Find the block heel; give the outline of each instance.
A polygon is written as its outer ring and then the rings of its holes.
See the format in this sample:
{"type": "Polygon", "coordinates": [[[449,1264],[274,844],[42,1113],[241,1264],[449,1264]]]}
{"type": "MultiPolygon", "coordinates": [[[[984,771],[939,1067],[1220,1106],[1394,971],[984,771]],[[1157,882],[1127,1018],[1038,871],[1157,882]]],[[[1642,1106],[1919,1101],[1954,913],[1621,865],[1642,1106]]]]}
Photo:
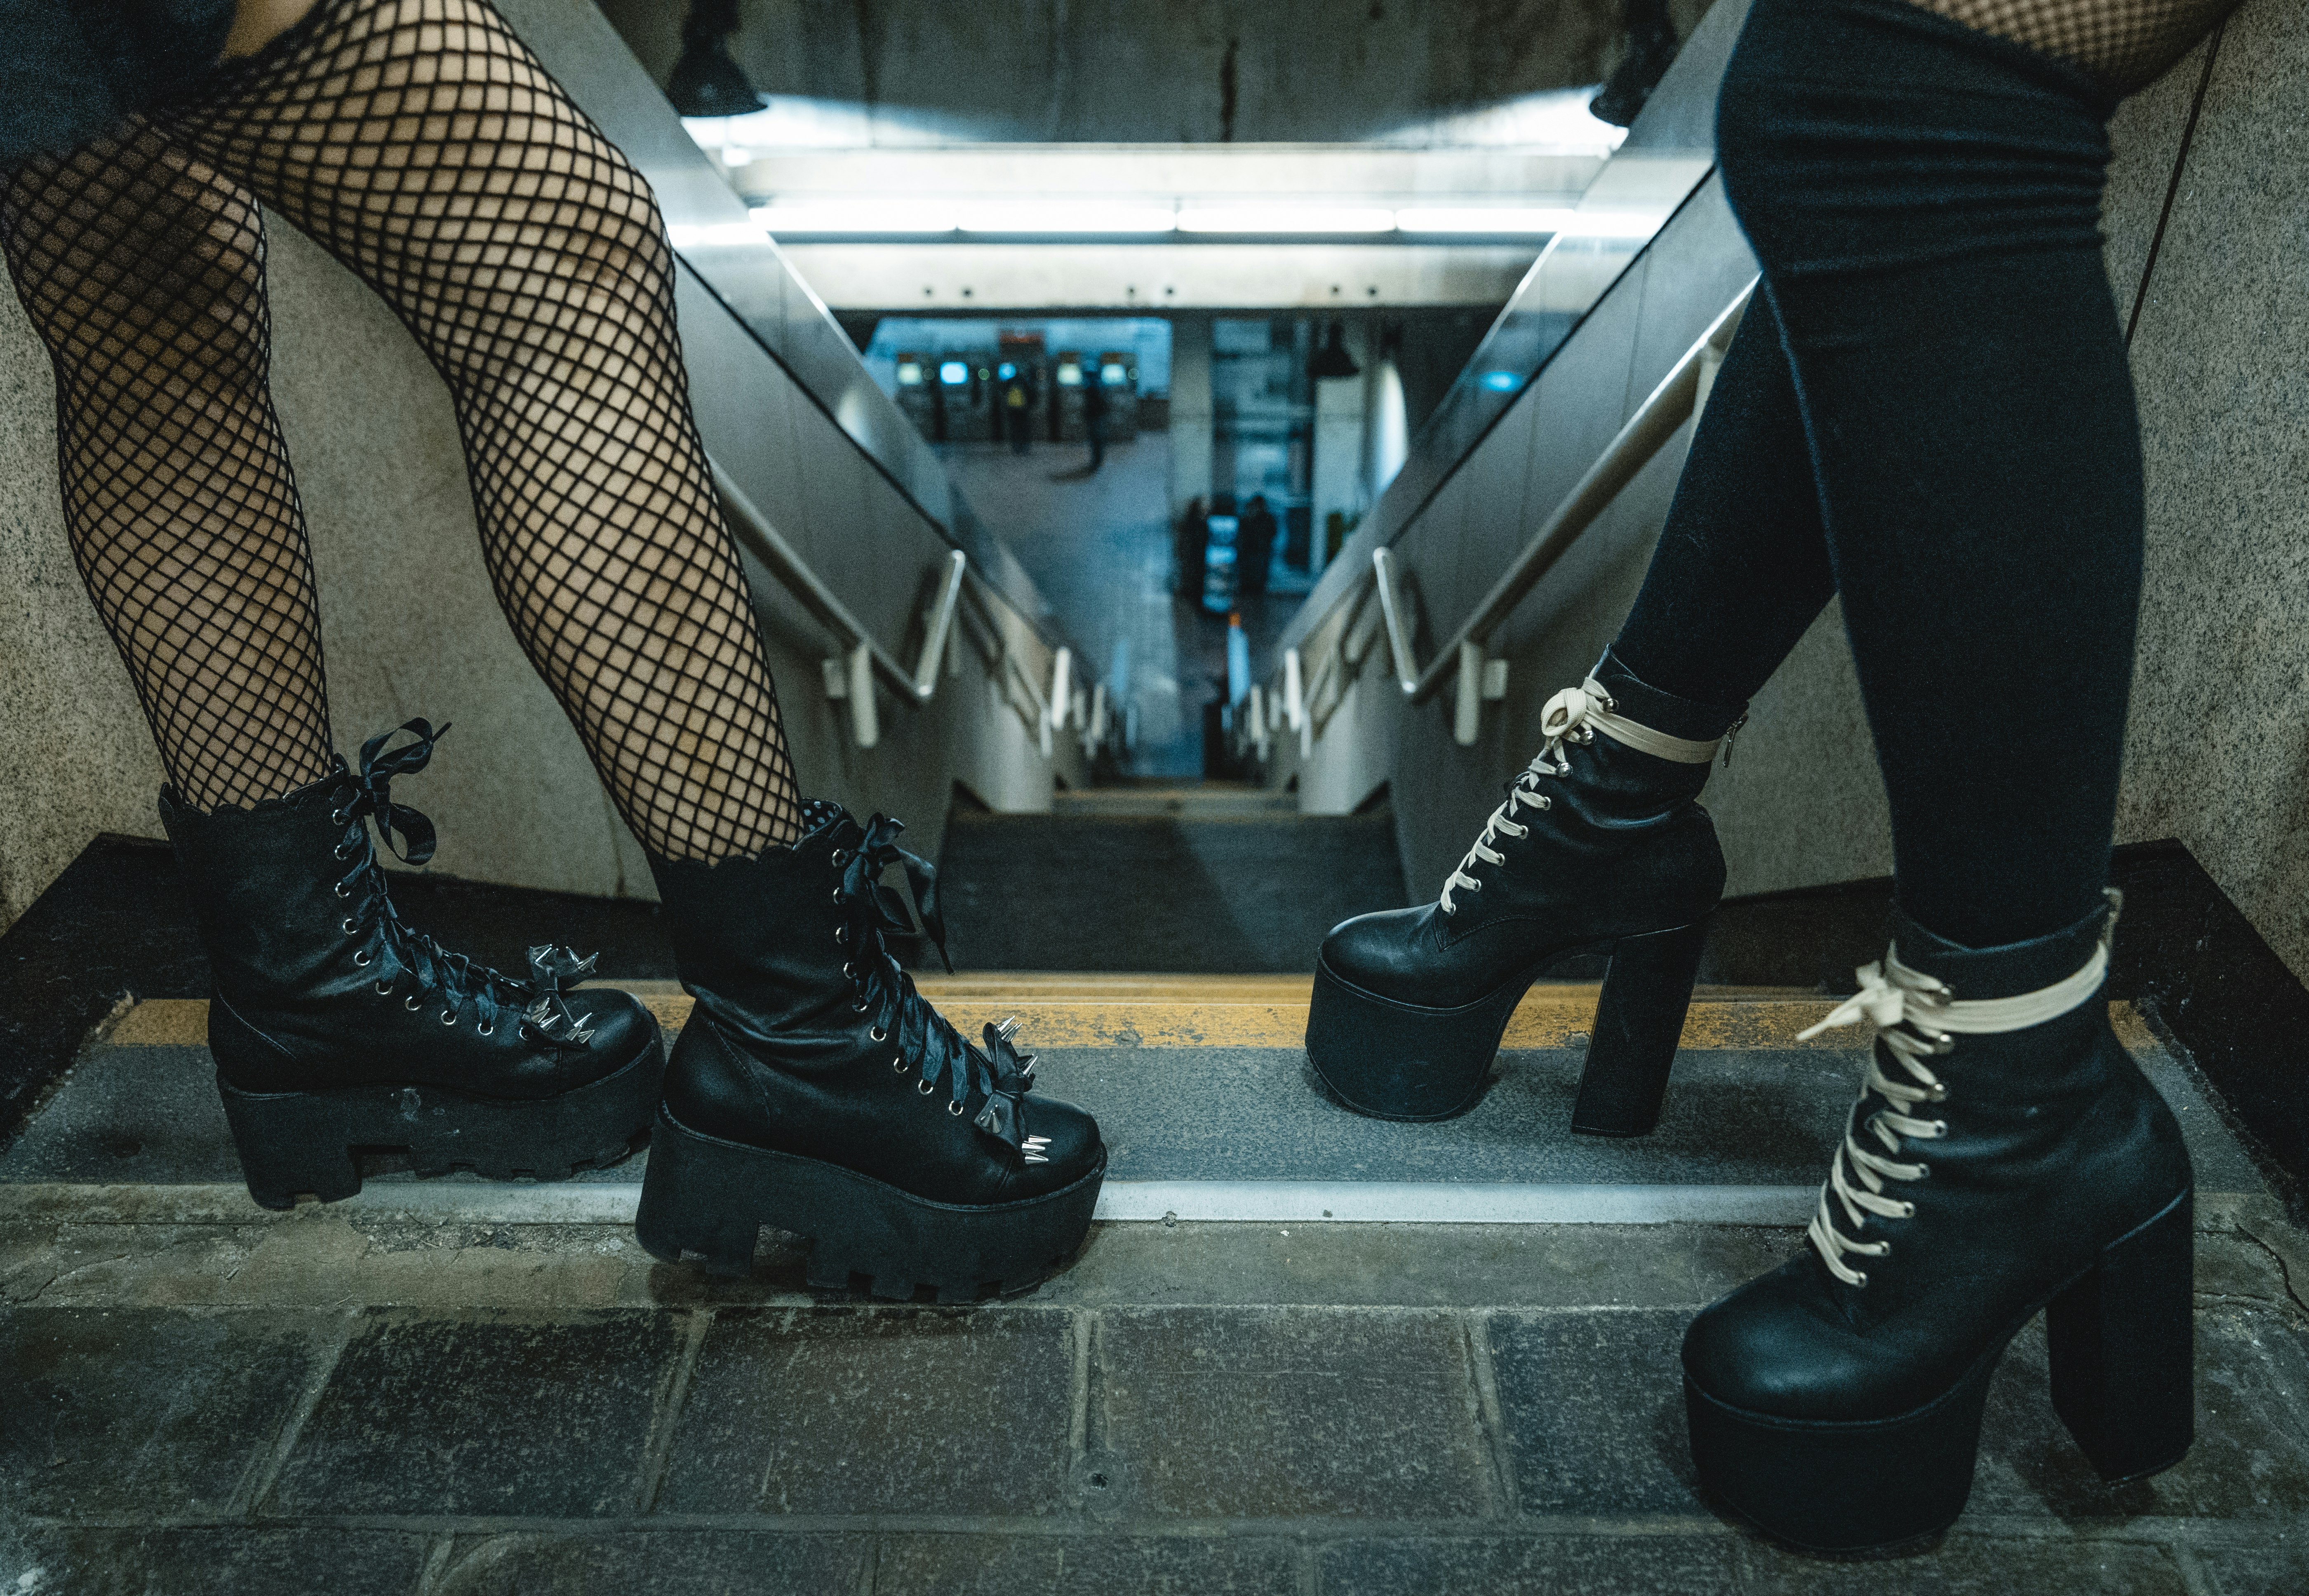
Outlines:
{"type": "Polygon", "coordinates": [[[1535,975],[1526,972],[1483,998],[1457,1008],[1431,1008],[1379,996],[1339,978],[1319,956],[1305,1037],[1310,1063],[1330,1092],[1347,1107],[1368,1117],[1400,1121],[1432,1121],[1454,1117],[1469,1110],[1482,1095],[1507,1023],[1535,975]]]}
{"type": "Polygon", "coordinates": [[[1707,937],[1708,922],[1704,919],[1665,931],[1621,938],[1614,946],[1601,993],[1572,1124],[1575,1132],[1618,1138],[1648,1134],[1657,1124],[1707,937]]]}
{"type": "Polygon", "coordinates": [[[636,1221],[637,1238],[651,1255],[670,1264],[699,1256],[709,1272],[741,1276],[750,1268],[759,1232],[765,1225],[800,1236],[808,1250],[809,1283],[838,1290],[864,1276],[875,1296],[904,1300],[930,1286],[941,1301],[965,1301],[1025,1290],[1063,1267],[1079,1248],[1089,1229],[1106,1165],[1103,1149],[1088,1173],[1047,1195],[1009,1203],[966,1206],[922,1198],[840,1165],[716,1138],[688,1128],[662,1108],[656,1120],[636,1221]]]}
{"type": "Polygon", "coordinates": [[[2181,1461],[2193,1439],[2193,1239],[2192,1193],[2184,1192],[2162,1213],[2104,1248],[2096,1267],[2054,1298],[2046,1312],[2053,1405],[2089,1462],[2105,1480],[2114,1482],[2157,1473],[2181,1461]]]}
{"type": "Polygon", "coordinates": [[[445,1174],[462,1167],[493,1178],[563,1179],[578,1170],[614,1163],[627,1155],[648,1124],[662,1086],[664,1053],[653,1041],[644,1052],[614,1074],[555,1097],[535,1100],[486,1100],[429,1084],[378,1083],[315,1092],[248,1092],[235,1087],[220,1073],[218,1087],[251,1196],[262,1207],[287,1210],[305,1195],[327,1202],[353,1196],[363,1188],[356,1155],[361,1151],[406,1152],[419,1175],[445,1174]]]}

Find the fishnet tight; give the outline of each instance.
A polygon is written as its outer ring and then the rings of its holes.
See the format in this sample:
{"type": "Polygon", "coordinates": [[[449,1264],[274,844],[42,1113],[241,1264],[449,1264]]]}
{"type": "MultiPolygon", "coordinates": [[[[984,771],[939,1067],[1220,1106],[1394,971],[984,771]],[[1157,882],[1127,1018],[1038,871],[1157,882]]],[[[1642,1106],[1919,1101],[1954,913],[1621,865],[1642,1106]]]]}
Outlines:
{"type": "Polygon", "coordinates": [[[0,232],[20,293],[56,362],[66,520],[91,591],[135,680],[174,783],[203,807],[270,798],[321,773],[330,745],[308,544],[267,384],[260,199],[315,238],[378,291],[415,336],[452,389],[493,586],[522,645],[574,721],[623,816],[660,858],[714,859],[794,838],[800,808],[757,627],[691,418],[674,315],[671,254],[647,185],[482,0],[326,0],[309,16],[247,63],[228,63],[204,97],[67,155],[21,168],[0,202],[0,232]]]}
{"type": "Polygon", "coordinates": [[[2177,62],[2237,4],[2239,0],[1913,0],[1930,11],[2072,63],[2123,94],[2145,86],[2177,62]]]}

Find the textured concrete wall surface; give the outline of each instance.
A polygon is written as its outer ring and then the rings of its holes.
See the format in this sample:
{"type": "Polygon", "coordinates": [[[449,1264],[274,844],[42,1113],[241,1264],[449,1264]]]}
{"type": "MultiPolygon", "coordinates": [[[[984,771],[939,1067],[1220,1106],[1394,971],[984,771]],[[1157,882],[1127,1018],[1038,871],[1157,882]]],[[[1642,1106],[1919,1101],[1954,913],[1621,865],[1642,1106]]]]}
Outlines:
{"type": "MultiPolygon", "coordinates": [[[[2297,972],[2309,976],[2309,381],[2298,354],[2309,326],[2309,14],[2287,0],[2247,0],[2219,44],[2193,141],[2183,160],[2183,135],[2205,65],[2203,48],[2119,111],[2106,213],[2109,268],[2121,310],[2142,306],[2132,349],[2149,476],[2149,551],[2118,841],[2179,838],[2297,972]],[[2175,203],[2152,268],[2150,249],[2169,188],[2175,203]]],[[[1713,184],[1677,219],[1396,544],[1421,615],[1423,660],[1754,265],[1713,184]]],[[[1355,704],[1305,764],[1286,749],[1275,779],[1298,774],[1309,803],[1355,801],[1381,778],[1390,781],[1411,890],[1423,895],[1449,870],[1496,799],[1498,784],[1536,749],[1539,706],[1583,671],[1614,634],[1641,580],[1673,486],[1687,428],[1549,574],[1493,643],[1510,662],[1510,697],[1471,749],[1451,741],[1449,695],[1405,713],[1386,678],[1383,644],[1365,663],[1355,704]]],[[[1734,894],[1810,886],[1890,873],[1890,821],[1839,616],[1832,605],[1756,700],[1733,762],[1712,778],[1707,798],[1723,833],[1734,894]]],[[[2059,706],[2003,703],[1986,684],[1983,712],[2028,714],[2058,736],[2059,706]]]]}
{"type": "MultiPolygon", "coordinates": [[[[978,5],[925,0],[744,0],[731,51],[761,91],[855,108],[868,115],[874,143],[975,141],[1170,142],[1345,142],[1387,136],[1459,137],[1438,124],[1538,91],[1596,84],[1613,68],[1622,49],[1621,0],[1484,0],[1484,4],[1437,5],[1391,0],[1007,0],[978,5]]],[[[603,9],[662,83],[675,61],[684,7],[655,0],[603,0],[603,9]]],[[[1673,0],[1670,14],[1687,34],[1709,0],[1673,0]]]]}

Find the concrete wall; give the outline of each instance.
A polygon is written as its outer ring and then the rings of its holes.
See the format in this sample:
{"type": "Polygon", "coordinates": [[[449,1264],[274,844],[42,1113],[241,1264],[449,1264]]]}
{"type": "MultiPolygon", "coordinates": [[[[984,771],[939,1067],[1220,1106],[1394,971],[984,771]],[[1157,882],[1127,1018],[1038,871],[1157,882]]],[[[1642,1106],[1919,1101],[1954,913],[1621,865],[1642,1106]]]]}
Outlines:
{"type": "MultiPolygon", "coordinates": [[[[2193,142],[2183,160],[2182,134],[2204,61],[2202,50],[2121,109],[2106,215],[2110,269],[2122,306],[2132,304],[2175,166],[2181,179],[2132,349],[2149,468],[2149,558],[2118,841],[2179,838],[2298,974],[2309,976],[2309,384],[2300,356],[2309,317],[2309,14],[2287,0],[2247,0],[2221,42],[2193,142]]],[[[1454,626],[1528,531],[1754,266],[1711,181],[1395,546],[1416,577],[1426,650],[1454,626]]],[[[1537,746],[1537,710],[1608,643],[1642,578],[1688,438],[1666,449],[1526,602],[1495,646],[1511,660],[1511,695],[1473,749],[1451,742],[1449,697],[1406,713],[1393,698],[1379,648],[1366,660],[1355,694],[1303,768],[1287,742],[1274,774],[1332,804],[1357,801],[1381,779],[1391,781],[1410,883],[1422,893],[1448,872],[1496,798],[1498,783],[1537,746]]],[[[1838,617],[1832,606],[1758,699],[1733,763],[1709,784],[1737,894],[1886,875],[1891,858],[1884,800],[1838,617]]]]}
{"type": "MultiPolygon", "coordinates": [[[[860,108],[869,115],[866,142],[900,144],[966,141],[1175,142],[1339,142],[1393,136],[1446,141],[1460,136],[1447,122],[1533,92],[1598,83],[1619,62],[1621,0],[1492,0],[1474,5],[1418,4],[1407,0],[993,0],[978,5],[921,0],[745,0],[731,53],[760,91],[860,108]]],[[[678,54],[683,5],[666,0],[604,0],[604,9],[662,83],[678,54]]],[[[1708,0],[1675,0],[1671,13],[1687,33],[1708,0]]]]}
{"type": "MultiPolygon", "coordinates": [[[[395,792],[435,818],[443,840],[433,867],[455,876],[602,895],[653,895],[640,850],[614,814],[574,731],[511,639],[485,578],[450,401],[420,352],[382,303],[316,246],[277,220],[271,225],[275,395],[311,522],[339,747],[416,715],[455,724],[429,770],[395,792]]],[[[46,358],[13,295],[0,296],[0,677],[8,690],[0,734],[0,928],[12,922],[98,833],[160,835],[152,801],[161,775],[124,670],[88,604],[65,541],[56,478],[52,382],[46,358]]],[[[682,327],[707,445],[884,643],[910,660],[920,637],[920,578],[946,558],[945,535],[879,471],[856,438],[872,418],[831,417],[688,272],[680,279],[682,327]]],[[[935,854],[956,780],[1001,808],[1047,808],[1054,776],[1081,781],[1081,750],[1063,738],[1042,758],[1019,675],[1048,680],[1049,643],[1002,606],[973,635],[1006,642],[1008,652],[956,648],[963,672],[920,712],[885,699],[881,746],[860,751],[819,676],[829,639],[756,567],[753,574],[796,765],[807,791],[914,822],[912,845],[935,854]]],[[[616,39],[584,0],[527,0],[508,8],[544,55],[577,53],[565,75],[595,116],[613,125],[616,39]]],[[[658,119],[672,120],[629,59],[623,63],[658,119]]],[[[1007,554],[980,540],[972,558],[984,571],[1007,554]]]]}

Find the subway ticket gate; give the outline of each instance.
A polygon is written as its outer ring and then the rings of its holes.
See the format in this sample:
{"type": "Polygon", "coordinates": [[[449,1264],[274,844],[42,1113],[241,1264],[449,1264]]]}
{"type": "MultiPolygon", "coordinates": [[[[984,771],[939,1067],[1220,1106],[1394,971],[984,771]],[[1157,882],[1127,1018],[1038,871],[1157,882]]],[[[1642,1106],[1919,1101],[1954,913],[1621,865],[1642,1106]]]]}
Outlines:
{"type": "Polygon", "coordinates": [[[901,352],[896,358],[896,399],[901,410],[926,440],[940,441],[938,405],[932,384],[935,363],[930,356],[915,352],[901,352]]]}
{"type": "Polygon", "coordinates": [[[986,443],[995,437],[994,384],[990,363],[982,363],[975,353],[948,353],[939,358],[935,373],[935,392],[939,412],[938,441],[952,443],[986,443]]]}

